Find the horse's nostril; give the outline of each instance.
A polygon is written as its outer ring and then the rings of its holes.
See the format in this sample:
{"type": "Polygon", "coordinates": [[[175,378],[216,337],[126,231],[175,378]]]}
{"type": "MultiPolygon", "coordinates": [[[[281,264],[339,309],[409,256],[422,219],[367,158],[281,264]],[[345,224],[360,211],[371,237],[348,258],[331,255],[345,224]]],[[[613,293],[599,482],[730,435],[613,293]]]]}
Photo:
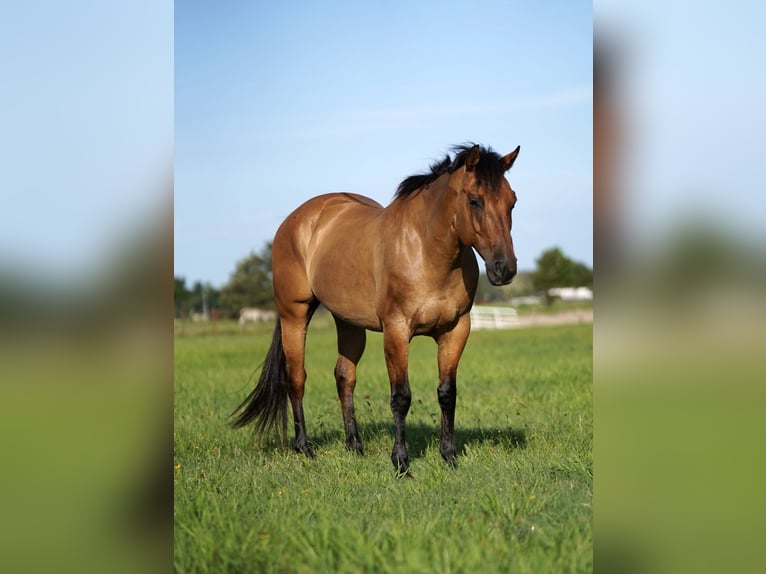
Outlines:
{"type": "Polygon", "coordinates": [[[496,259],[494,262],[494,269],[496,273],[501,273],[506,265],[506,261],[503,259],[496,259]]]}

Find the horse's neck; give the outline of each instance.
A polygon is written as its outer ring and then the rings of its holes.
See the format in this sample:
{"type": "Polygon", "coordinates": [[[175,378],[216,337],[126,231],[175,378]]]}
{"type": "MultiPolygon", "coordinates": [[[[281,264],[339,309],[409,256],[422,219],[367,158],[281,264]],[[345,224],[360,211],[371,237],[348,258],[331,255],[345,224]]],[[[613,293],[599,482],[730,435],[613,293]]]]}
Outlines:
{"type": "Polygon", "coordinates": [[[428,260],[436,264],[442,263],[446,269],[450,269],[461,260],[465,246],[460,244],[455,225],[457,199],[448,185],[449,177],[443,177],[432,183],[427,187],[416,192],[414,196],[408,198],[397,206],[400,211],[398,219],[404,224],[404,228],[418,231],[424,252],[429,254],[428,260]]]}

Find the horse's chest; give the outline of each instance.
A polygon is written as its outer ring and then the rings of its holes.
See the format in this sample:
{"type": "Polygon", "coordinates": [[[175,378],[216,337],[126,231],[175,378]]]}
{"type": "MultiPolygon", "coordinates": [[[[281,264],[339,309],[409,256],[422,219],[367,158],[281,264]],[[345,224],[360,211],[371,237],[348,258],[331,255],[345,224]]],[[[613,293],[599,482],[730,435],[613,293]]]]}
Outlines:
{"type": "Polygon", "coordinates": [[[416,334],[426,334],[435,331],[449,330],[456,324],[459,318],[467,312],[470,306],[470,300],[466,297],[453,297],[449,298],[435,297],[431,299],[424,301],[417,309],[413,315],[413,329],[416,334]]]}
{"type": "Polygon", "coordinates": [[[455,269],[445,277],[396,275],[389,276],[382,283],[377,307],[378,313],[384,325],[390,320],[399,321],[403,319],[409,323],[412,333],[416,335],[428,335],[451,330],[457,324],[458,320],[470,310],[475,290],[475,275],[470,267],[466,270],[461,268],[455,269]]]}

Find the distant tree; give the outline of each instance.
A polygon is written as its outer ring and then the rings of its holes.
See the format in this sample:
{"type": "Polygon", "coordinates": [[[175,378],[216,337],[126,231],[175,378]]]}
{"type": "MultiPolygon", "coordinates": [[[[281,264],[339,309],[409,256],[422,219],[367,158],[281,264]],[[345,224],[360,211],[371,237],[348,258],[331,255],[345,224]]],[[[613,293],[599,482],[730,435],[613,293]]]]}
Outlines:
{"type": "Polygon", "coordinates": [[[536,261],[536,267],[532,275],[533,283],[536,289],[542,291],[546,291],[551,288],[569,286],[571,275],[571,271],[573,262],[565,256],[559,248],[552,248],[543,252],[536,261]]]}
{"type": "Polygon", "coordinates": [[[593,287],[593,270],[582,263],[574,262],[571,271],[571,286],[578,287],[593,287]]]}
{"type": "Polygon", "coordinates": [[[549,289],[556,287],[574,287],[593,286],[593,271],[583,264],[574,261],[565,256],[559,248],[555,247],[544,251],[536,261],[536,268],[532,274],[532,281],[536,290],[545,292],[550,303],[547,293],[549,289]]]}
{"type": "Polygon", "coordinates": [[[182,311],[188,311],[191,297],[191,293],[186,286],[186,281],[184,277],[174,276],[174,312],[176,317],[181,316],[182,311]]]}
{"type": "Polygon", "coordinates": [[[190,294],[190,308],[195,312],[202,313],[207,309],[208,312],[214,308],[220,307],[220,291],[215,288],[209,283],[203,283],[197,280],[192,286],[190,294]]]}
{"type": "Polygon", "coordinates": [[[269,242],[257,253],[252,253],[238,262],[228,282],[221,290],[219,300],[220,305],[232,312],[236,312],[243,307],[274,308],[274,297],[272,279],[271,242],[269,242]]]}

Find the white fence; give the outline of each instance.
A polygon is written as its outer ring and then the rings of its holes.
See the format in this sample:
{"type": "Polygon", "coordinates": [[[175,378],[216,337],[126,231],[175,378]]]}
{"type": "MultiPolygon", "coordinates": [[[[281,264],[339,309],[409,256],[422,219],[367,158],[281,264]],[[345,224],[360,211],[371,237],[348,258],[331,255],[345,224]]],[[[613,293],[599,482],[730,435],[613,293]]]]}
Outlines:
{"type": "Polygon", "coordinates": [[[517,312],[514,308],[506,307],[474,306],[470,312],[471,322],[471,327],[473,330],[484,329],[503,329],[518,328],[520,324],[517,312]]]}

